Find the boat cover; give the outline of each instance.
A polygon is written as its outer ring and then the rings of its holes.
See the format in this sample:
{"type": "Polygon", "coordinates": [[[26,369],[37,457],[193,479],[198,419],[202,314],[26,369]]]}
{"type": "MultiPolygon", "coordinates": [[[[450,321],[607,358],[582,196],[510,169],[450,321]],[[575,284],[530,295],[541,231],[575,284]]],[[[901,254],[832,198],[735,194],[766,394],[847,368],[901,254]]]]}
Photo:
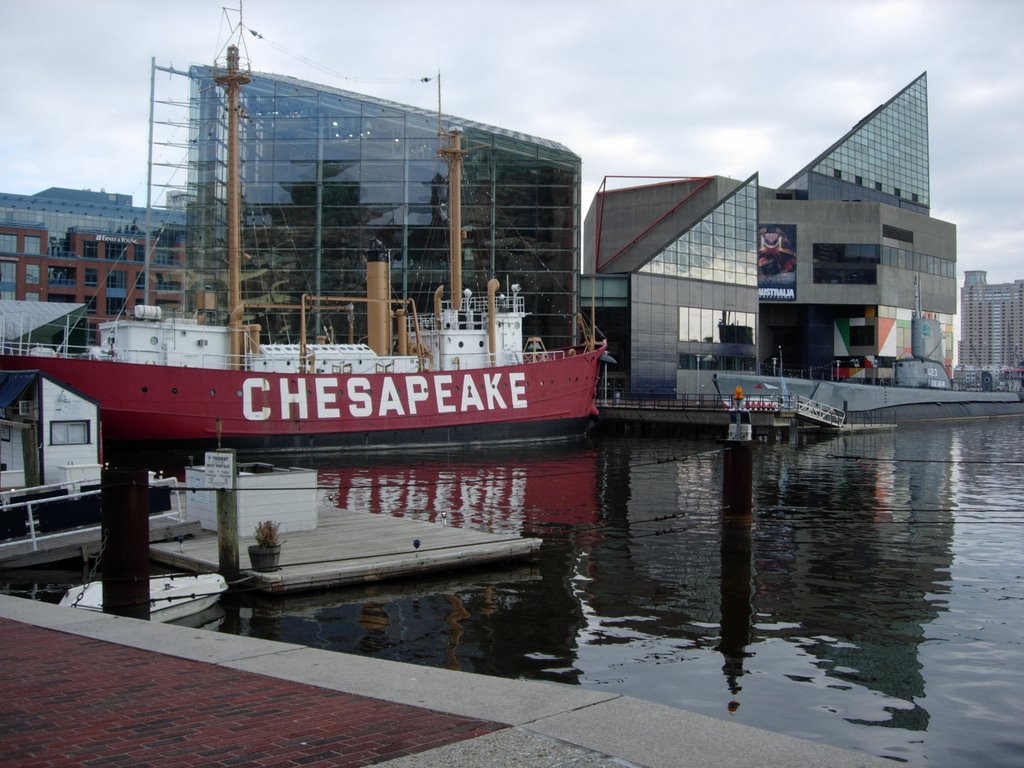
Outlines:
{"type": "Polygon", "coordinates": [[[32,371],[0,371],[0,408],[6,408],[19,399],[25,390],[35,379],[39,373],[32,371]]]}

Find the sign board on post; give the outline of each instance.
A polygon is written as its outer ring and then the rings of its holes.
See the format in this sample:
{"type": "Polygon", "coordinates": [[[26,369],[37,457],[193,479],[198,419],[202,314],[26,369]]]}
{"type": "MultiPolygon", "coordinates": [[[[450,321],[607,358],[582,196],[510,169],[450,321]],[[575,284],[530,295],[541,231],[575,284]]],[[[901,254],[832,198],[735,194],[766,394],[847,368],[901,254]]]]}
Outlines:
{"type": "Polygon", "coordinates": [[[212,451],[205,454],[205,464],[207,487],[212,488],[230,490],[234,488],[235,467],[235,451],[212,451]]]}

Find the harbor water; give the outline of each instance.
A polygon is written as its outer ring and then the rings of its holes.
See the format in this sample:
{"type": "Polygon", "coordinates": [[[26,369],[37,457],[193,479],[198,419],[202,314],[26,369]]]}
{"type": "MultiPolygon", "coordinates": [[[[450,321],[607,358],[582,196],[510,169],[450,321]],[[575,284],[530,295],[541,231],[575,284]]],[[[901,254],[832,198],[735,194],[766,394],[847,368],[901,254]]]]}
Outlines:
{"type": "Polygon", "coordinates": [[[683,439],[602,438],[589,447],[433,456],[320,468],[320,480],[340,506],[544,538],[540,559],[526,566],[276,600],[250,598],[220,624],[222,630],[372,656],[505,677],[547,680],[629,695],[755,726],[922,765],[952,767],[1018,766],[1024,749],[1024,645],[1024,475],[1019,448],[1024,440],[1024,420],[1001,420],[917,426],[788,444],[758,444],[754,451],[754,519],[749,562],[733,562],[721,549],[722,445],[683,439]]]}
{"type": "Polygon", "coordinates": [[[722,444],[683,438],[602,437],[587,446],[335,460],[318,468],[320,484],[339,507],[538,537],[545,541],[537,560],[507,567],[280,598],[243,594],[226,603],[209,629],[382,658],[505,677],[544,680],[623,694],[913,764],[946,768],[1019,765],[1024,747],[1024,563],[1023,419],[901,426],[893,430],[754,446],[754,521],[749,554],[721,548],[722,444]]]}

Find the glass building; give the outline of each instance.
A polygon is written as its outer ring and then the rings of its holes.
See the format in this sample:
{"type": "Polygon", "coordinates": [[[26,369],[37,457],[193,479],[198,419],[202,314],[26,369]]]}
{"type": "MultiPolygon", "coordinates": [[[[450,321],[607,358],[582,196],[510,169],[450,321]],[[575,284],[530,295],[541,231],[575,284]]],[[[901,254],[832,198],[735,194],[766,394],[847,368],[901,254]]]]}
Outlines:
{"type": "MultiPolygon", "coordinates": [[[[758,187],[756,175],[743,182],[717,177],[690,179],[647,186],[599,192],[586,217],[587,244],[584,269],[600,276],[593,300],[598,327],[609,339],[611,353],[621,365],[609,371],[610,388],[638,397],[664,398],[677,396],[679,371],[723,370],[748,371],[756,366],[757,279],[755,246],[758,220],[758,187]]],[[[697,384],[702,394],[711,394],[710,375],[697,384]]],[[[584,280],[583,302],[590,303],[584,280]]]]}
{"type": "MultiPolygon", "coordinates": [[[[247,304],[246,322],[257,322],[276,339],[285,340],[299,332],[297,314],[281,307],[299,304],[303,294],[339,297],[365,295],[366,251],[377,239],[390,251],[392,295],[413,298],[420,312],[432,310],[434,289],[449,282],[447,166],[438,153],[440,131],[461,127],[465,156],[462,191],[463,252],[462,279],[465,288],[482,294],[489,279],[498,278],[504,291],[518,283],[527,302],[526,334],[540,336],[549,347],[567,344],[575,337],[578,287],[580,158],[558,143],[275,74],[251,73],[251,81],[241,88],[241,155],[243,239],[242,298],[247,304]]],[[[225,99],[212,67],[190,69],[192,150],[188,196],[189,305],[223,322],[226,305],[225,156],[226,152],[225,99]]],[[[319,320],[318,334],[345,334],[353,321],[356,341],[366,334],[363,318],[350,319],[342,312],[319,320]]]]}

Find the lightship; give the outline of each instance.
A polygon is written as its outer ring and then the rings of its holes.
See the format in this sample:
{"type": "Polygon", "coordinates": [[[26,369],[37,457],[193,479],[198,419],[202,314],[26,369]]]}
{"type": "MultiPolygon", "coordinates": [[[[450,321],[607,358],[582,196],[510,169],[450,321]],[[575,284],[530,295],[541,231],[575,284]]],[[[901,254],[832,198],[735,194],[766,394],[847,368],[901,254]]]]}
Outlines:
{"type": "Polygon", "coordinates": [[[447,131],[440,152],[449,169],[450,298],[444,298],[444,286],[435,291],[432,312],[422,315],[409,299],[391,299],[388,250],[377,240],[367,244],[367,296],[359,297],[304,295],[298,307],[302,324],[297,345],[263,342],[260,327],[245,323],[246,306],[241,295],[240,177],[238,144],[239,91],[250,78],[240,66],[238,46],[229,46],[226,70],[216,79],[225,91],[228,115],[227,194],[228,242],[228,325],[205,324],[201,318],[163,317],[159,307],[138,305],[132,317],[99,324],[99,345],[76,355],[54,348],[7,349],[0,357],[0,370],[41,370],[99,403],[103,444],[169,448],[231,447],[252,452],[423,447],[565,439],[584,435],[598,416],[594,398],[605,345],[580,316],[583,344],[548,350],[539,337],[524,337],[525,300],[517,285],[490,280],[484,297],[461,288],[461,170],[464,151],[459,129],[447,131]],[[328,343],[327,339],[307,340],[306,312],[357,304],[367,307],[367,343],[328,343]]]}

